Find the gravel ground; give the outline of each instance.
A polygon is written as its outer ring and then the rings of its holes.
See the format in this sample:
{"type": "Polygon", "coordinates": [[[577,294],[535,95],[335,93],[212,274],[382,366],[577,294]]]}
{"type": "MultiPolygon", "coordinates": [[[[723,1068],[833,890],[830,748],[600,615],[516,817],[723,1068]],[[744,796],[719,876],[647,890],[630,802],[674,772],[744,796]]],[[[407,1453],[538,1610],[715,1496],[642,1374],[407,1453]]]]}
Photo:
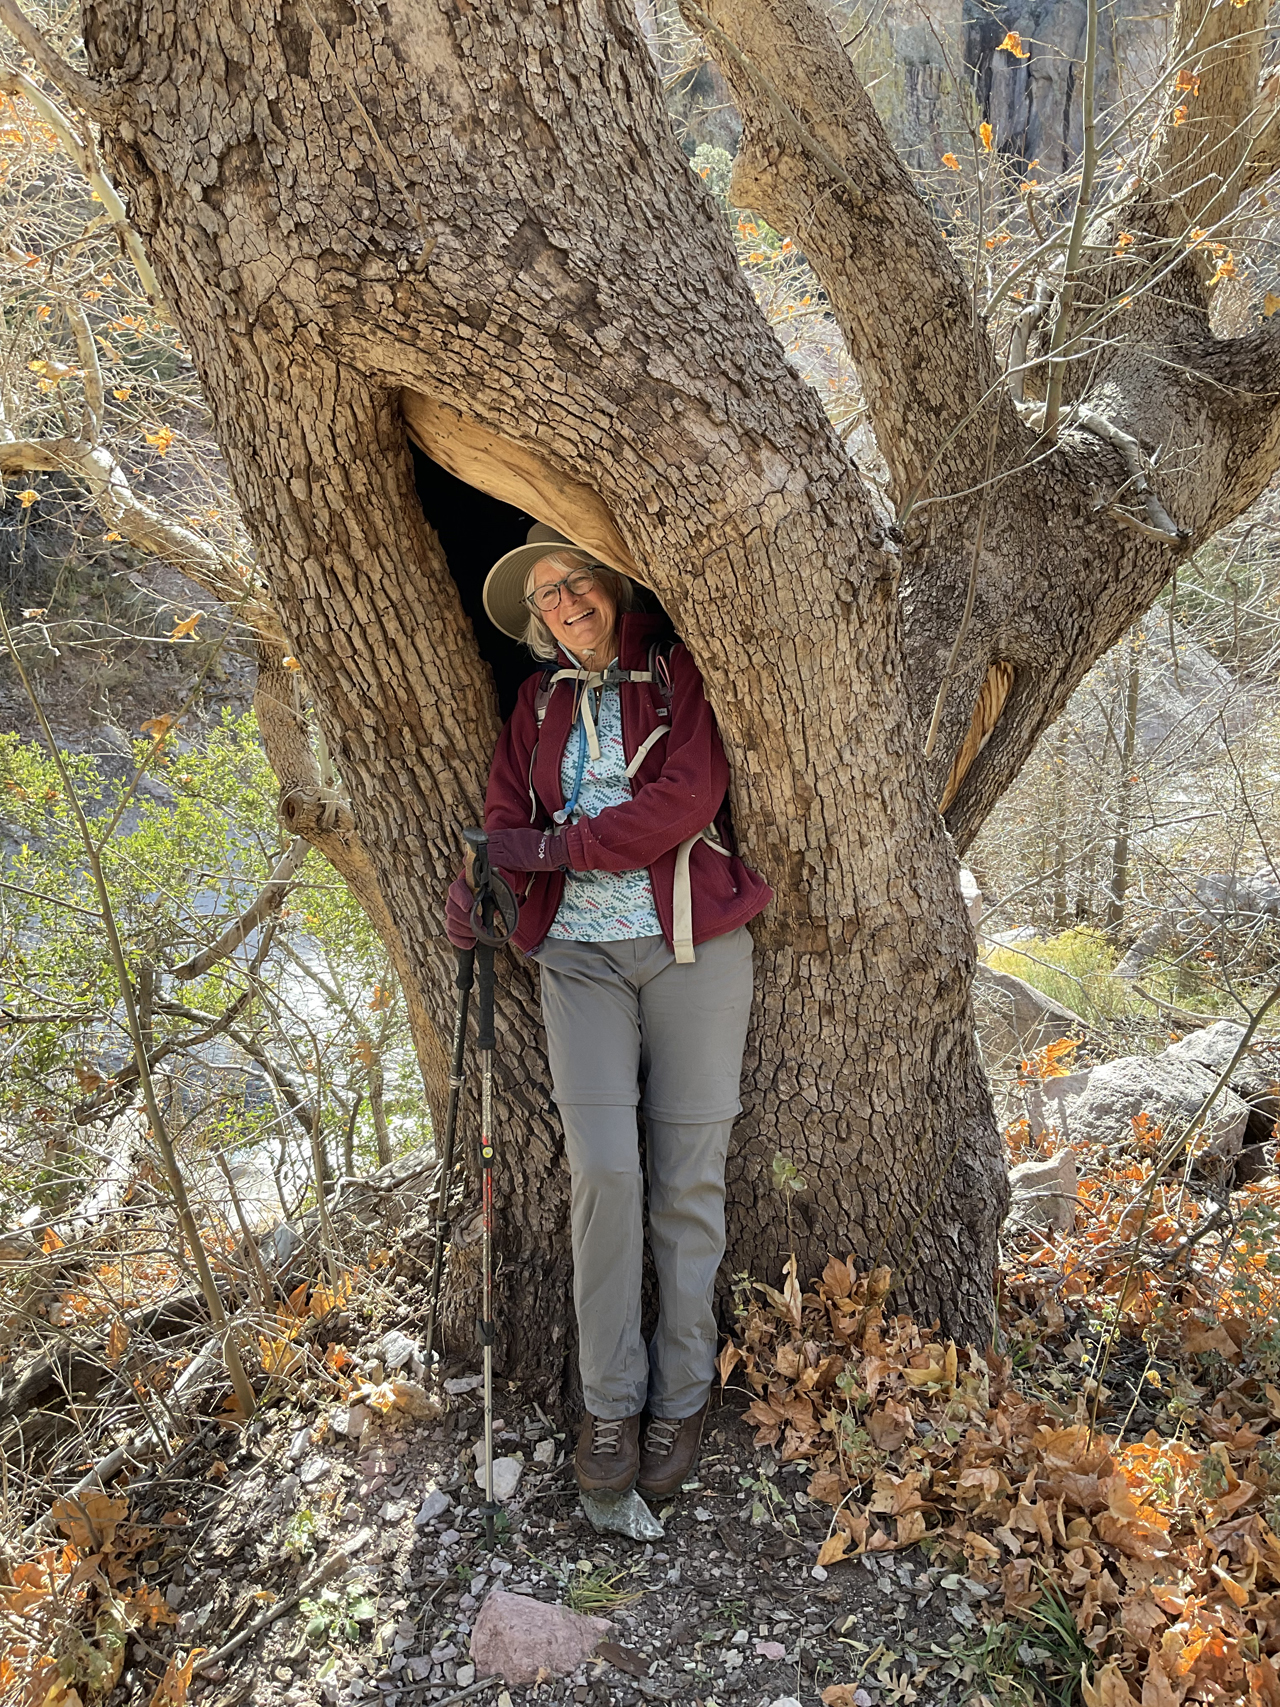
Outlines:
{"type": "MultiPolygon", "coordinates": [[[[804,1495],[805,1469],[755,1450],[740,1411],[746,1397],[731,1392],[713,1401],[697,1478],[659,1512],[666,1536],[653,1545],[595,1533],[580,1509],[569,1462],[572,1443],[535,1407],[527,1412],[513,1392],[503,1395],[496,1451],[522,1463],[518,1488],[503,1510],[495,1553],[486,1550],[474,1473],[483,1417],[470,1392],[456,1395],[441,1421],[369,1417],[357,1439],[362,1413],[330,1402],[306,1409],[289,1400],[262,1412],[224,1463],[225,1435],[187,1461],[184,1487],[156,1484],[161,1504],[183,1494],[187,1525],[173,1529],[151,1575],[179,1614],[175,1643],[215,1649],[274,1601],[284,1600],[341,1548],[351,1568],[194,1683],[192,1698],[201,1707],[305,1707],[429,1707],[458,1697],[500,1705],[568,1701],[627,1705],[649,1700],[760,1707],[792,1701],[808,1707],[833,1683],[861,1691],[850,1703],[961,1700],[974,1673],[961,1657],[981,1620],[982,1589],[911,1551],[839,1564],[826,1573],[813,1563],[828,1520],[804,1495]],[[525,1687],[477,1681],[470,1666],[469,1633],[486,1593],[495,1586],[609,1617],[616,1626],[609,1651],[570,1677],[525,1687]]],[[[140,1699],[147,1684],[137,1651],[122,1684],[140,1699]]]]}

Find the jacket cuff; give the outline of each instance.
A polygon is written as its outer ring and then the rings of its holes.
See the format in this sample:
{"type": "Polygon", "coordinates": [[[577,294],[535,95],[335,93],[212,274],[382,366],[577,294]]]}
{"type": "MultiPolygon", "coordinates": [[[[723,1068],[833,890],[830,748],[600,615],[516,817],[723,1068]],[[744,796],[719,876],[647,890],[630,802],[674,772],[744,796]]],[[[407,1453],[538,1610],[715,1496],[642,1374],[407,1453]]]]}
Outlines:
{"type": "Polygon", "coordinates": [[[586,856],[586,842],[584,833],[580,823],[565,825],[561,834],[570,869],[577,873],[591,869],[586,856]]]}

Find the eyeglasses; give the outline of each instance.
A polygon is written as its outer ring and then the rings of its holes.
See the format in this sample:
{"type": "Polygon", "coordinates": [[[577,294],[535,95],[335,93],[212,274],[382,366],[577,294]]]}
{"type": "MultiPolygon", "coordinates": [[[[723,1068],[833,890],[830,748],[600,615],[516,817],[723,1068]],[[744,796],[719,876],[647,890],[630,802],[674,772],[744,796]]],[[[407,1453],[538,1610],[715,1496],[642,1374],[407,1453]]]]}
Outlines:
{"type": "Polygon", "coordinates": [[[560,604],[563,590],[579,598],[591,590],[596,581],[596,566],[584,566],[572,571],[560,581],[538,586],[522,600],[532,609],[541,613],[550,612],[560,604]]]}

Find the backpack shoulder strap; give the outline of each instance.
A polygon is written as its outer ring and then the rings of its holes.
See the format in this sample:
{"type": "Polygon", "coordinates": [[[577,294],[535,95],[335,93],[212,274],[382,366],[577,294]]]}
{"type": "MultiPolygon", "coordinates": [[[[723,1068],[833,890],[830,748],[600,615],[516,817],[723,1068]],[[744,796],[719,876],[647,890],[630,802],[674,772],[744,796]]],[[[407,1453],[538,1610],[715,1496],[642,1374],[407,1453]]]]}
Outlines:
{"type": "Polygon", "coordinates": [[[540,729],[544,721],[552,690],[556,667],[554,663],[545,666],[541,673],[539,684],[535,694],[534,707],[537,728],[540,729]]]}

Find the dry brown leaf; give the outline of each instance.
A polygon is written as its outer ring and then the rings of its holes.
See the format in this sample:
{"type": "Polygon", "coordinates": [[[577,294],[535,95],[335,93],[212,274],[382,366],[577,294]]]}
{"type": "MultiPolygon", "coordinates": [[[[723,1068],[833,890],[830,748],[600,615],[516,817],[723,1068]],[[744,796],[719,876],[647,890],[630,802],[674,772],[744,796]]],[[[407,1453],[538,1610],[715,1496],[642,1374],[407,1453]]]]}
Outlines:
{"type": "Polygon", "coordinates": [[[122,1318],[116,1317],[111,1323],[106,1342],[106,1354],[109,1365],[114,1368],[118,1365],[128,1346],[131,1337],[129,1328],[122,1318]]]}
{"type": "Polygon", "coordinates": [[[202,1648],[194,1648],[182,1660],[175,1654],[169,1661],[165,1671],[151,1699],[150,1707],[182,1707],[186,1701],[195,1661],[206,1651],[202,1648]]]}
{"type": "Polygon", "coordinates": [[[847,1556],[850,1537],[841,1529],[822,1542],[816,1561],[817,1565],[824,1568],[842,1560],[847,1556]]]}
{"type": "Polygon", "coordinates": [[[1107,1664],[1090,1680],[1085,1677],[1082,1670],[1080,1690],[1085,1707],[1132,1707],[1133,1697],[1119,1665],[1113,1661],[1107,1664]]]}
{"type": "Polygon", "coordinates": [[[722,1387],[726,1384],[733,1370],[740,1362],[744,1361],[744,1354],[733,1341],[727,1339],[717,1360],[717,1368],[720,1376],[722,1387]]]}

